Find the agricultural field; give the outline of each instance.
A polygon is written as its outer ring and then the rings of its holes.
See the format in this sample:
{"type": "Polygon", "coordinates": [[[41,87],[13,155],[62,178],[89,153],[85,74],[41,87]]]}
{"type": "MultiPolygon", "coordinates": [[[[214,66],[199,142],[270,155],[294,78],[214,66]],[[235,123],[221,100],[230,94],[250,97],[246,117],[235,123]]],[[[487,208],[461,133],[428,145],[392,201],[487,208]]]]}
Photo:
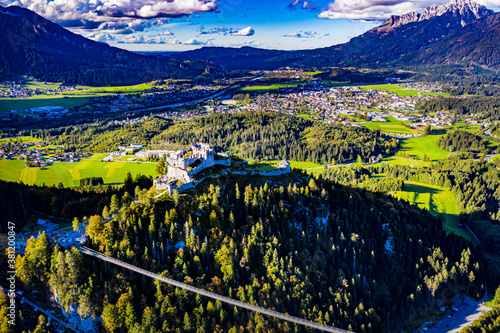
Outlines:
{"type": "Polygon", "coordinates": [[[102,177],[106,185],[109,184],[123,183],[128,172],[131,172],[132,176],[139,174],[155,176],[155,163],[114,162],[105,162],[90,160],[84,160],[74,163],[68,163],[58,162],[46,167],[44,171],[39,168],[25,168],[24,161],[12,160],[13,161],[0,160],[0,179],[8,181],[21,181],[27,184],[49,185],[57,185],[61,183],[66,187],[78,186],[80,179],[92,177],[102,177]]]}
{"type": "Polygon", "coordinates": [[[370,129],[374,129],[381,130],[387,132],[399,133],[406,134],[410,134],[421,133],[406,127],[403,124],[411,122],[409,121],[399,121],[392,117],[386,117],[387,122],[377,122],[361,123],[362,126],[370,129]]]}
{"type": "Polygon", "coordinates": [[[71,97],[73,98],[56,96],[38,96],[26,98],[0,98],[0,113],[5,112],[11,110],[23,110],[35,108],[39,107],[56,106],[62,106],[69,109],[88,104],[88,99],[84,97],[71,97]]]}
{"type": "Polygon", "coordinates": [[[401,97],[417,97],[420,92],[425,96],[449,96],[449,94],[447,93],[424,92],[419,90],[407,89],[403,85],[399,84],[380,84],[378,85],[372,85],[360,86],[364,90],[383,90],[389,93],[395,93],[401,97]]]}
{"type": "Polygon", "coordinates": [[[464,237],[474,242],[475,240],[468,230],[458,226],[458,210],[453,193],[449,189],[429,184],[407,181],[402,191],[393,193],[393,196],[408,201],[413,204],[417,204],[420,208],[429,210],[430,213],[443,219],[443,227],[448,233],[452,232],[456,234],[464,237]]]}

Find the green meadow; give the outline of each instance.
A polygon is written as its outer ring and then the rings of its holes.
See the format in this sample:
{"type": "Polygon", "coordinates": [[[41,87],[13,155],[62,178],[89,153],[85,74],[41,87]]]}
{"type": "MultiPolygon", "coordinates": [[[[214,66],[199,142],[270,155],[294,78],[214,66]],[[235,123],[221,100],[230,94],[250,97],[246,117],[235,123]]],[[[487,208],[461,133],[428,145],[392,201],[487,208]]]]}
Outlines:
{"type": "Polygon", "coordinates": [[[459,213],[453,193],[447,188],[437,186],[418,182],[405,181],[405,185],[402,191],[397,192],[392,195],[400,199],[406,200],[413,204],[417,204],[420,208],[425,209],[435,216],[440,217],[443,221],[443,227],[448,233],[452,232],[468,239],[475,243],[475,240],[466,228],[464,229],[458,226],[458,213],[459,213]]]}
{"type": "Polygon", "coordinates": [[[381,130],[387,132],[399,133],[408,134],[414,134],[419,132],[406,127],[402,124],[410,123],[410,121],[399,121],[392,117],[386,117],[387,122],[377,122],[361,123],[362,126],[367,128],[381,130]]]}
{"type": "Polygon", "coordinates": [[[441,160],[449,156],[449,152],[442,149],[437,146],[437,140],[443,136],[441,135],[429,135],[425,136],[401,140],[401,146],[400,151],[407,152],[411,155],[416,156],[420,159],[422,159],[425,153],[433,161],[441,160]]]}
{"type": "Polygon", "coordinates": [[[394,155],[383,159],[383,161],[388,163],[392,165],[400,165],[416,167],[421,166],[429,166],[431,162],[425,162],[421,160],[417,160],[412,158],[407,158],[399,156],[394,155]]]}
{"type": "Polygon", "coordinates": [[[424,92],[419,90],[409,89],[405,89],[404,85],[398,84],[380,84],[378,85],[372,85],[360,86],[364,90],[383,90],[389,93],[395,93],[401,97],[417,97],[420,92],[425,96],[450,96],[446,93],[424,92]]]}
{"type": "Polygon", "coordinates": [[[88,103],[88,99],[84,97],[63,97],[55,95],[48,95],[46,96],[40,96],[25,98],[0,98],[0,112],[5,112],[11,110],[23,110],[35,108],[39,107],[54,106],[62,106],[69,109],[84,105],[88,103]]]}
{"type": "Polygon", "coordinates": [[[84,160],[74,163],[68,163],[58,162],[46,167],[44,171],[39,168],[25,168],[24,161],[14,160],[9,161],[5,160],[0,160],[0,179],[8,181],[19,181],[27,184],[48,185],[57,185],[61,183],[66,187],[78,186],[80,179],[92,177],[102,177],[106,185],[107,184],[123,183],[128,171],[133,175],[141,174],[155,177],[155,163],[114,162],[105,162],[90,160],[84,160]]]}
{"type": "Polygon", "coordinates": [[[28,136],[22,136],[24,137],[6,138],[0,139],[0,143],[12,142],[16,143],[20,139],[22,143],[33,142],[39,142],[43,140],[35,138],[28,136]]]}
{"type": "MultiPolygon", "coordinates": [[[[309,162],[287,161],[290,163],[290,167],[292,168],[303,169],[308,169],[312,168],[323,167],[323,165],[321,165],[309,162]]],[[[282,161],[280,160],[275,160],[267,162],[270,163],[276,164],[282,161]]]]}
{"type": "Polygon", "coordinates": [[[283,83],[268,85],[257,85],[247,86],[240,88],[240,91],[249,92],[256,92],[260,93],[277,90],[277,89],[289,87],[296,87],[305,83],[302,81],[294,81],[292,82],[283,83]]]}

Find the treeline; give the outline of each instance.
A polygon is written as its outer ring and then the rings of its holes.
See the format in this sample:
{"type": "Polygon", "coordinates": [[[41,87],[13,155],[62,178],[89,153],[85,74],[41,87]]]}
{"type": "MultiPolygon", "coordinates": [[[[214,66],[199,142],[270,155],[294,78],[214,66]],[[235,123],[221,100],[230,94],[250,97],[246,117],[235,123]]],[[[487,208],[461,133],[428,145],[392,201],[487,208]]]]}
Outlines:
{"type": "Polygon", "coordinates": [[[95,152],[110,152],[116,150],[118,146],[128,145],[132,143],[140,143],[147,147],[152,139],[174,123],[170,120],[159,117],[153,117],[146,120],[124,125],[116,125],[112,123],[96,123],[73,126],[58,127],[58,128],[29,131],[23,131],[20,135],[30,135],[36,138],[42,139],[45,143],[52,145],[63,145],[66,151],[95,152]]]}
{"type": "Polygon", "coordinates": [[[205,142],[219,149],[233,154],[245,159],[258,160],[270,160],[286,158],[290,160],[305,161],[321,164],[329,163],[334,159],[338,162],[353,160],[359,155],[364,159],[380,153],[389,153],[398,146],[398,139],[384,138],[380,131],[375,131],[364,128],[348,128],[341,126],[322,124],[285,114],[272,112],[248,112],[237,114],[221,114],[197,119],[183,123],[176,124],[154,138],[152,143],[171,143],[183,145],[188,145],[194,142],[205,142]]]}
{"type": "Polygon", "coordinates": [[[89,177],[91,178],[86,178],[80,179],[80,186],[93,186],[104,185],[104,181],[102,177],[89,177]]]}
{"type": "Polygon", "coordinates": [[[500,115],[499,111],[500,105],[500,98],[494,97],[475,97],[459,98],[440,97],[426,101],[419,102],[416,108],[423,112],[431,112],[444,111],[456,113],[461,115],[470,114],[480,114],[484,117],[490,118],[492,120],[500,120],[500,115]]]}
{"type": "MultiPolygon", "coordinates": [[[[77,216],[89,215],[102,212],[105,206],[109,205],[112,195],[117,194],[122,195],[126,192],[131,195],[135,194],[137,188],[141,189],[145,188],[149,189],[152,185],[152,176],[136,175],[134,180],[129,172],[126,178],[123,186],[82,186],[73,188],[39,186],[30,186],[20,183],[0,181],[0,220],[2,226],[6,225],[7,221],[18,221],[30,215],[35,211],[50,215],[59,216],[67,218],[77,216]]],[[[2,228],[1,232],[7,232],[2,228]]]]}
{"type": "Polygon", "coordinates": [[[443,90],[450,93],[453,96],[473,95],[486,96],[496,97],[500,97],[500,86],[496,85],[500,83],[500,81],[496,80],[488,84],[478,82],[467,84],[461,84],[451,85],[443,90]]]}
{"type": "Polygon", "coordinates": [[[363,184],[365,188],[369,189],[373,191],[391,192],[400,191],[404,188],[404,181],[401,179],[387,178],[383,178],[370,178],[363,184]]]}
{"type": "Polygon", "coordinates": [[[384,173],[389,177],[396,179],[402,179],[438,185],[449,188],[454,194],[459,210],[461,223],[469,225],[479,239],[481,243],[478,247],[487,266],[488,276],[488,282],[494,286],[498,285],[500,280],[500,172],[495,168],[488,167],[485,163],[478,163],[473,161],[468,154],[457,154],[447,159],[433,164],[428,167],[413,168],[409,166],[383,164],[379,168],[379,173],[384,173]]]}
{"type": "Polygon", "coordinates": [[[370,170],[365,168],[359,164],[353,164],[349,167],[340,167],[328,168],[321,173],[322,178],[336,183],[354,185],[361,183],[367,180],[371,176],[370,170]]]}
{"type": "MultiPolygon", "coordinates": [[[[123,203],[108,210],[117,210],[118,215],[108,223],[104,223],[104,216],[94,215],[88,220],[89,246],[119,259],[174,279],[249,303],[317,322],[358,332],[382,332],[397,329],[415,310],[431,306],[439,299],[456,292],[477,296],[482,295],[480,268],[473,251],[469,250],[464,239],[445,233],[439,221],[428,213],[383,194],[333,184],[328,181],[297,174],[288,182],[285,178],[259,186],[251,186],[246,179],[225,176],[218,179],[221,186],[210,185],[196,194],[175,197],[155,203],[147,190],[140,191],[137,202],[118,198],[123,203]]],[[[91,257],[84,257],[75,250],[63,249],[49,243],[42,233],[37,240],[31,239],[24,255],[16,260],[16,271],[25,288],[51,288],[58,296],[63,306],[76,305],[81,316],[100,316],[105,329],[110,332],[152,332],[172,331],[195,332],[254,332],[258,331],[303,332],[309,331],[300,326],[210,300],[135,274],[91,257]]]]}
{"type": "Polygon", "coordinates": [[[487,147],[488,143],[479,136],[465,131],[457,130],[458,131],[449,132],[444,136],[440,138],[437,142],[438,146],[443,149],[455,152],[477,152],[475,153],[484,152],[489,153],[490,149],[487,147]]]}

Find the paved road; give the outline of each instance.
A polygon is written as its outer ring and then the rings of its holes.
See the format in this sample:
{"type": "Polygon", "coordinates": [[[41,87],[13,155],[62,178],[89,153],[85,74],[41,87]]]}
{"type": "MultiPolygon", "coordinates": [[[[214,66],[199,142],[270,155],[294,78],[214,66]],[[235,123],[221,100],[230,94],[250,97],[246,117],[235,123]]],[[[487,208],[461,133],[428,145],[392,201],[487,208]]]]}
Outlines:
{"type": "Polygon", "coordinates": [[[230,298],[182,283],[159,275],[137,267],[126,263],[83,246],[75,248],[87,255],[95,257],[122,267],[150,277],[154,279],[162,281],[174,286],[229,304],[235,306],[257,312],[301,325],[328,332],[341,333],[349,333],[349,331],[335,328],[331,326],[324,325],[302,319],[252,305],[230,298]]]}
{"type": "MultiPolygon", "coordinates": [[[[73,331],[78,333],[82,333],[82,331],[57,317],[52,314],[24,297],[15,295],[21,299],[21,302],[26,303],[30,305],[36,310],[40,311],[41,312],[51,319],[52,319],[67,328],[73,331]]],[[[3,290],[7,293],[10,291],[2,287],[3,290]]]]}
{"type": "Polygon", "coordinates": [[[500,154],[490,154],[486,156],[485,161],[488,162],[489,162],[490,159],[496,156],[500,155],[500,154]]]}
{"type": "Polygon", "coordinates": [[[431,333],[458,332],[464,327],[468,326],[484,312],[490,309],[481,304],[486,300],[486,295],[483,299],[478,302],[476,302],[469,298],[466,298],[455,306],[458,310],[456,313],[445,316],[435,327],[426,331],[426,333],[431,333]]]}
{"type": "MultiPolygon", "coordinates": [[[[192,100],[165,105],[162,106],[150,107],[139,109],[131,110],[134,111],[139,111],[143,112],[148,111],[152,111],[166,109],[170,109],[184,106],[186,105],[198,103],[206,100],[213,99],[224,94],[228,91],[236,87],[241,84],[234,84],[223,90],[209,96],[201,98],[194,100],[192,100]]],[[[255,81],[261,78],[267,74],[267,73],[264,74],[258,77],[252,79],[246,82],[247,83],[255,81]]]]}

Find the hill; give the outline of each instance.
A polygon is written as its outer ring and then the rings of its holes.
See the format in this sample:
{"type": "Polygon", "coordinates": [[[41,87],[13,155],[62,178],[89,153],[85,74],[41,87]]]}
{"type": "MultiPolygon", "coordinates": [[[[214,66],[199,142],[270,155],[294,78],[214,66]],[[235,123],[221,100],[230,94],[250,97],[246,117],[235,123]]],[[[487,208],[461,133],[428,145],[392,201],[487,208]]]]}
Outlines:
{"type": "MultiPolygon", "coordinates": [[[[452,235],[446,236],[438,220],[424,211],[386,195],[338,185],[321,179],[313,180],[303,174],[293,173],[285,177],[260,178],[225,175],[201,184],[194,192],[155,201],[147,189],[141,190],[135,202],[128,193],[107,201],[103,216],[122,208],[116,218],[105,224],[100,215],[90,217],[88,246],[122,260],[167,277],[265,308],[357,332],[378,332],[401,331],[398,326],[413,316],[416,310],[425,308],[454,291],[471,274],[478,277],[470,285],[469,292],[473,295],[483,293],[475,251],[468,250],[466,241],[452,235]]],[[[269,331],[284,332],[309,332],[304,328],[197,296],[149,279],[142,279],[135,274],[82,255],[76,251],[51,245],[43,234],[26,247],[26,254],[17,260],[16,271],[25,288],[54,291],[59,296],[59,306],[76,305],[83,316],[100,316],[107,331],[131,331],[142,328],[150,332],[174,331],[243,332],[269,331]]],[[[28,194],[34,196],[39,191],[29,189],[28,194]]]]}
{"type": "Polygon", "coordinates": [[[273,112],[250,112],[235,114],[218,114],[208,117],[196,119],[174,125],[152,139],[153,144],[173,144],[188,145],[192,142],[205,142],[222,150],[250,160],[281,159],[285,158],[296,161],[306,161],[323,165],[331,162],[333,158],[338,162],[342,162],[356,159],[358,155],[364,159],[393,150],[398,144],[398,140],[384,137],[380,132],[361,127],[354,127],[350,128],[336,125],[322,124],[294,116],[273,112]]]}
{"type": "Polygon", "coordinates": [[[159,79],[172,78],[191,78],[199,76],[210,77],[218,76],[224,74],[218,66],[204,61],[193,60],[163,59],[151,56],[144,56],[110,46],[106,44],[93,41],[73,33],[29,10],[16,6],[0,7],[0,78],[10,78],[22,75],[30,75],[42,80],[89,85],[111,85],[134,84],[159,79]]]}

